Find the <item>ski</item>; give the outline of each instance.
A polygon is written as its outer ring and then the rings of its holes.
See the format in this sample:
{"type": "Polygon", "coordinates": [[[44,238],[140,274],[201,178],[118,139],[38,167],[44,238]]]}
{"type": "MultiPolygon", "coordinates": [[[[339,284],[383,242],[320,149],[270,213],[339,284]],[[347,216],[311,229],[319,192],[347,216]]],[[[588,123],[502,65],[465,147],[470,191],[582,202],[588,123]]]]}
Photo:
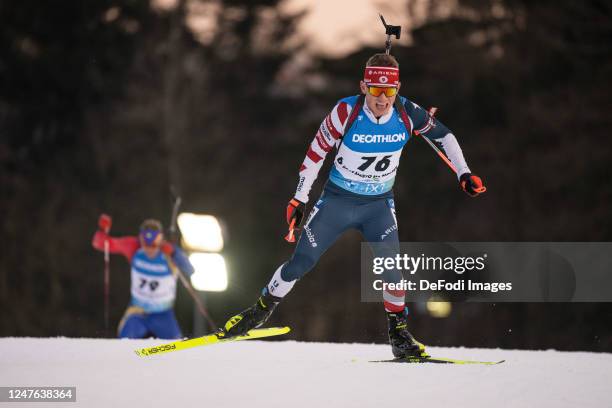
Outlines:
{"type": "Polygon", "coordinates": [[[419,364],[423,363],[444,364],[449,364],[468,365],[472,364],[485,365],[496,365],[505,362],[505,360],[495,361],[486,361],[464,360],[444,358],[432,357],[406,357],[404,358],[398,358],[387,360],[379,360],[371,361],[369,362],[385,363],[383,362],[396,363],[408,363],[419,364]]]}
{"type": "Polygon", "coordinates": [[[288,327],[273,327],[269,328],[255,329],[249,331],[246,335],[230,337],[224,338],[221,333],[217,333],[196,338],[181,340],[157,346],[143,348],[135,350],[136,355],[140,357],[145,357],[187,349],[196,347],[235,341],[255,339],[281,335],[288,333],[291,329],[288,327]]]}

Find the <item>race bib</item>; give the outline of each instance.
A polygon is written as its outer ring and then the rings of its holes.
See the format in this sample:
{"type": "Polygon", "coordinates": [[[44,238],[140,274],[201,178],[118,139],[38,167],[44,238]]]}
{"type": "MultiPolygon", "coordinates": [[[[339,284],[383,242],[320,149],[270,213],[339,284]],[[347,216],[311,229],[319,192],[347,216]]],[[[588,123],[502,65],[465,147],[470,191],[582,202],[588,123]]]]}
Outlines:
{"type": "Polygon", "coordinates": [[[338,171],[345,179],[362,182],[382,183],[394,179],[398,168],[401,154],[401,150],[390,152],[382,152],[370,153],[354,151],[345,145],[341,145],[335,161],[335,167],[338,171]]]}
{"type": "Polygon", "coordinates": [[[164,310],[172,306],[174,302],[176,293],[176,279],[172,274],[155,276],[155,275],[142,273],[133,268],[131,269],[131,295],[134,303],[143,307],[147,312],[164,310]]]}

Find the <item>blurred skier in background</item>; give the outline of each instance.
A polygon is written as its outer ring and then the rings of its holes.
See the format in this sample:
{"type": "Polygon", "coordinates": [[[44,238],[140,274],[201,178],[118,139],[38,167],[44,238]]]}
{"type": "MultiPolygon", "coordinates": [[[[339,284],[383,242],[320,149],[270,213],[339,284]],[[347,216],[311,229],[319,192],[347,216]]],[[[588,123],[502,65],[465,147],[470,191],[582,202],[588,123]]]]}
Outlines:
{"type": "Polygon", "coordinates": [[[131,265],[131,301],[118,326],[118,338],[143,338],[151,336],[166,339],[182,338],[182,334],[173,310],[176,294],[176,285],[178,269],[189,276],[193,275],[194,269],[186,255],[178,246],[164,240],[162,224],[158,220],[148,219],[141,224],[138,236],[112,237],[108,235],[113,221],[109,215],[101,214],[98,222],[99,230],[94,234],[92,245],[96,250],[104,251],[106,244],[110,253],[123,255],[131,265]]]}
{"type": "MultiPolygon", "coordinates": [[[[472,197],[486,191],[479,176],[471,174],[455,136],[429,112],[398,94],[400,87],[398,62],[392,55],[380,53],[373,56],[367,61],[360,87],[361,95],[341,99],[321,124],[301,166],[296,193],[287,206],[286,219],[291,228],[287,240],[292,241],[293,227],[300,228],[310,190],[328,153],[335,149],[337,153],[322,195],[311,210],[291,259],[278,268],[254,305],[228,320],[221,335],[230,336],[241,335],[265,323],[275,308],[300,278],[313,268],[322,255],[342,233],[351,228],[359,230],[368,242],[380,244],[372,247],[378,256],[393,256],[399,252],[398,230],[392,189],[403,147],[412,134],[418,134],[433,141],[442,148],[457,175],[460,187],[472,197]]],[[[388,320],[388,334],[393,354],[397,357],[426,356],[423,345],[416,341],[407,328],[407,309],[405,305],[405,290],[384,290],[383,298],[388,320]]],[[[385,282],[397,283],[403,278],[399,270],[389,270],[382,276],[385,282]]]]}

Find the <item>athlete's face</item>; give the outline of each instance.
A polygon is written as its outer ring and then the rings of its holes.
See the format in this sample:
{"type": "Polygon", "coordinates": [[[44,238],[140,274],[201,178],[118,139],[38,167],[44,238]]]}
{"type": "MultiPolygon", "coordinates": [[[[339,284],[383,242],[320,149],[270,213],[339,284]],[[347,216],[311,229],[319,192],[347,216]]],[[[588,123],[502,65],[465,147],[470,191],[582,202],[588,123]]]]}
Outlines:
{"type": "Polygon", "coordinates": [[[146,241],[142,233],[139,235],[140,243],[143,250],[148,258],[152,258],[156,257],[160,249],[163,238],[163,234],[159,233],[156,237],[154,241],[149,244],[146,241]]]}
{"type": "MultiPolygon", "coordinates": [[[[360,84],[361,91],[365,94],[366,102],[368,107],[377,118],[386,114],[387,114],[392,107],[398,94],[389,97],[382,93],[378,96],[374,96],[369,92],[368,87],[364,81],[361,81],[360,84]]],[[[398,92],[402,83],[399,83],[397,87],[398,92]]]]}

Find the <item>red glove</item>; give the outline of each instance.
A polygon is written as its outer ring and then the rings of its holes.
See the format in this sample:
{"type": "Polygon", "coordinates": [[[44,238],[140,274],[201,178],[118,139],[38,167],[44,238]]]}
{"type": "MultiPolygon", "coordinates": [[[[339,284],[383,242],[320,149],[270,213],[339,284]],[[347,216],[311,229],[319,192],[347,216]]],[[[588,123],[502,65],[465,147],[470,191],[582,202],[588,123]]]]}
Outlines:
{"type": "Polygon", "coordinates": [[[286,212],[286,216],[287,222],[290,226],[295,219],[294,226],[296,228],[298,228],[302,221],[305,209],[305,204],[301,202],[294,198],[288,202],[286,212]]]}
{"type": "Polygon", "coordinates": [[[112,217],[106,214],[102,214],[99,216],[98,223],[99,229],[108,234],[111,228],[112,224],[112,217]]]}
{"type": "Polygon", "coordinates": [[[460,184],[462,188],[466,193],[472,197],[474,197],[485,192],[487,188],[483,184],[481,179],[477,176],[470,173],[463,173],[460,178],[460,184]]]}
{"type": "Polygon", "coordinates": [[[305,208],[305,204],[294,198],[290,200],[287,206],[286,213],[286,219],[289,226],[289,231],[285,239],[286,241],[291,243],[295,242],[295,231],[298,230],[304,215],[305,208]]]}

